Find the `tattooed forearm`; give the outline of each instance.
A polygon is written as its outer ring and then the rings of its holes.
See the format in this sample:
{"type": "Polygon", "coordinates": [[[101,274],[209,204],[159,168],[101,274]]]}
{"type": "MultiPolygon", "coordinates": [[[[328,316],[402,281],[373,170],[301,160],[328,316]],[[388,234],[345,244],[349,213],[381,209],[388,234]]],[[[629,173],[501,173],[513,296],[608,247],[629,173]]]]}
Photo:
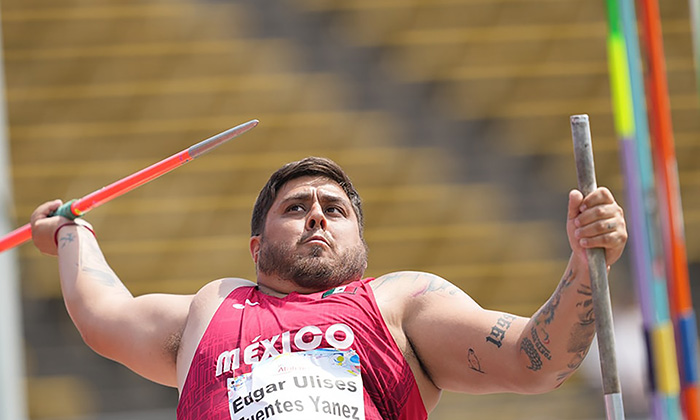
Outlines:
{"type": "Polygon", "coordinates": [[[567,346],[567,352],[579,355],[583,352],[583,357],[586,354],[595,334],[595,320],[591,289],[589,286],[582,285],[577,292],[587,298],[577,304],[577,309],[579,322],[573,326],[569,342],[567,346]]]}
{"type": "Polygon", "coordinates": [[[62,249],[63,248],[68,244],[72,242],[74,242],[75,238],[72,232],[68,232],[60,237],[59,240],[59,245],[62,249]]]}
{"type": "Polygon", "coordinates": [[[573,282],[575,278],[573,270],[569,270],[565,276],[562,279],[553,295],[540,311],[534,318],[537,325],[543,323],[547,325],[551,324],[554,319],[556,311],[560,303],[563,291],[569,287],[573,282]]]}
{"type": "Polygon", "coordinates": [[[571,335],[567,347],[567,351],[575,355],[572,362],[568,365],[576,364],[575,368],[581,363],[578,361],[583,359],[587,353],[595,334],[595,330],[593,326],[585,326],[577,323],[571,331],[571,335]]]}
{"type": "Polygon", "coordinates": [[[106,286],[111,287],[130,294],[116,274],[114,273],[105,259],[96,241],[86,241],[85,247],[79,255],[79,270],[84,273],[97,283],[106,286]]]}
{"type": "Polygon", "coordinates": [[[81,252],[81,264],[85,266],[96,267],[106,266],[107,263],[98,245],[95,241],[88,241],[85,245],[84,252],[81,252]]]}
{"type": "Polygon", "coordinates": [[[486,341],[495,345],[499,348],[502,346],[502,341],[505,337],[506,331],[510,328],[512,321],[516,318],[514,315],[506,314],[502,314],[500,318],[497,321],[496,325],[491,328],[490,334],[486,337],[486,341]]]}
{"type": "Polygon", "coordinates": [[[568,352],[574,354],[573,358],[567,363],[567,369],[558,375],[558,381],[563,381],[576,371],[582,363],[588,353],[590,342],[577,337],[577,332],[572,332],[571,338],[569,344],[568,352]]]}
{"type": "Polygon", "coordinates": [[[561,298],[560,288],[555,293],[545,305],[537,316],[535,320],[537,324],[543,323],[548,326],[554,319],[556,310],[558,308],[561,298]]]}
{"type": "Polygon", "coordinates": [[[97,269],[89,267],[83,267],[82,271],[86,273],[100,283],[107,286],[114,286],[120,283],[119,282],[115,274],[108,270],[97,269]]]}
{"type": "Polygon", "coordinates": [[[589,298],[577,303],[578,312],[580,323],[583,325],[589,325],[594,324],[595,320],[594,312],[593,307],[592,292],[590,286],[585,285],[581,285],[579,289],[578,288],[578,293],[589,298]]]}
{"type": "Polygon", "coordinates": [[[585,296],[586,298],[576,304],[577,310],[578,322],[572,327],[569,340],[567,344],[567,352],[574,355],[567,364],[567,370],[561,373],[558,377],[558,381],[563,381],[568,377],[580,366],[589,350],[590,345],[595,335],[595,317],[593,307],[592,294],[590,286],[584,285],[580,285],[579,289],[577,290],[578,294],[585,296]]]}
{"type": "Polygon", "coordinates": [[[529,358],[530,364],[527,368],[534,371],[539,371],[542,367],[542,361],[535,347],[530,339],[526,337],[523,337],[520,350],[525,353],[528,358],[529,358]]]}
{"type": "Polygon", "coordinates": [[[573,281],[575,277],[574,278],[574,274],[573,270],[569,270],[565,276],[562,279],[561,283],[562,283],[564,287],[568,287],[573,281]]]}
{"type": "MultiPolygon", "coordinates": [[[[540,354],[548,360],[551,360],[551,353],[540,338],[539,334],[536,327],[532,327],[531,332],[532,339],[535,347],[540,354]]],[[[545,334],[546,337],[546,331],[545,334]]]]}

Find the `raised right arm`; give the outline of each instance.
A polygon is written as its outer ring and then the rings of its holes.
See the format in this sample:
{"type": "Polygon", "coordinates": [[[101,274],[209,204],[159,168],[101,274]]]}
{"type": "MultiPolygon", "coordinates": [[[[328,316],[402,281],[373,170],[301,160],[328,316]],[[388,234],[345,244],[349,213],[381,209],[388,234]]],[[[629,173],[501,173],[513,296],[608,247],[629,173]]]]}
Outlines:
{"type": "Polygon", "coordinates": [[[86,344],[99,354],[123,364],[135,372],[155,382],[170,386],[177,386],[176,359],[181,335],[185,325],[193,295],[152,294],[134,297],[109,266],[88,223],[77,218],[74,224],[62,217],[48,217],[49,213],[60,206],[60,199],[42,204],[36,209],[31,218],[33,242],[42,253],[58,256],[59,271],[62,293],[69,314],[86,344]]]}

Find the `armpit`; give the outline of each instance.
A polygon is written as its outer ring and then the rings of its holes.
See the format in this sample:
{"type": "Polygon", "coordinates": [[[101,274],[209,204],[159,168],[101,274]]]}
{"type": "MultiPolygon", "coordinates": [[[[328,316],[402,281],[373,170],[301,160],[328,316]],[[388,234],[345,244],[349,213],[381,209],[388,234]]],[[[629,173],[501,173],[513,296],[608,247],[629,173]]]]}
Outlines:
{"type": "Polygon", "coordinates": [[[171,360],[174,364],[176,363],[178,354],[181,346],[184,328],[183,324],[183,328],[176,332],[170,335],[164,344],[164,352],[171,360]]]}

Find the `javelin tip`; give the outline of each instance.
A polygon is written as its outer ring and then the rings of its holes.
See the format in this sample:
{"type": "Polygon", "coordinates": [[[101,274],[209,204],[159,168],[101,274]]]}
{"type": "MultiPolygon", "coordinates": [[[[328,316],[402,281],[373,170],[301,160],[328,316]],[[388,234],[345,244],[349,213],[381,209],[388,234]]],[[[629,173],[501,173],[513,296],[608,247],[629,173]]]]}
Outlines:
{"type": "Polygon", "coordinates": [[[230,140],[250,130],[259,124],[259,120],[254,119],[208,138],[190,147],[187,151],[191,158],[195,158],[230,140]]]}

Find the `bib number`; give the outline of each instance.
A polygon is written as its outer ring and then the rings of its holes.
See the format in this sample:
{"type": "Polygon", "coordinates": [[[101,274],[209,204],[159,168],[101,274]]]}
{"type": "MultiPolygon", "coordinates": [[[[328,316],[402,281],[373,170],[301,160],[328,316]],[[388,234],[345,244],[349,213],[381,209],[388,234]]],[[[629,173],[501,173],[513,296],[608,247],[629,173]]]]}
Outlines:
{"type": "Polygon", "coordinates": [[[359,356],[352,350],[342,351],[334,349],[317,349],[303,352],[285,353],[265,360],[253,365],[251,372],[237,377],[228,379],[227,384],[231,420],[318,420],[341,419],[364,420],[363,391],[359,356]]]}

